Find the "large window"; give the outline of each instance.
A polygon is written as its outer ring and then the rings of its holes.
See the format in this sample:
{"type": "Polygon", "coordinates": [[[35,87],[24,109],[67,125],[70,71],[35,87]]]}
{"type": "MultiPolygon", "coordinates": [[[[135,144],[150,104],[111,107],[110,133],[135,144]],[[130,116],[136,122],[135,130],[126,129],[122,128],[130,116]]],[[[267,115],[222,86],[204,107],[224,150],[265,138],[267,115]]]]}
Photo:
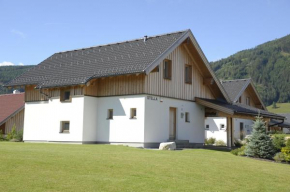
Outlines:
{"type": "Polygon", "coordinates": [[[61,123],[60,133],[69,133],[70,131],[70,122],[68,121],[61,121],[60,125],[61,123]]]}
{"type": "Polygon", "coordinates": [[[185,83],[191,84],[192,82],[192,66],[190,65],[185,65],[185,83]]]}
{"type": "Polygon", "coordinates": [[[164,79],[167,79],[171,80],[172,76],[172,61],[167,59],[165,60],[164,61],[163,68],[164,68],[163,72],[164,70],[164,79]]]}

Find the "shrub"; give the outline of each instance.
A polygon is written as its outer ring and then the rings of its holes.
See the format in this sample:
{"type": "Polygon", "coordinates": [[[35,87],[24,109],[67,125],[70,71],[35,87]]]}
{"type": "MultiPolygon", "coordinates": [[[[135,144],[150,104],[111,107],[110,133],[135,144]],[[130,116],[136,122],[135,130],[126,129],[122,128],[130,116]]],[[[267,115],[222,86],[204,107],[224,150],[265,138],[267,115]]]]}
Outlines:
{"type": "Polygon", "coordinates": [[[242,141],[241,141],[237,139],[234,140],[234,144],[236,147],[240,147],[239,148],[243,146],[243,145],[242,141]]]}
{"type": "Polygon", "coordinates": [[[205,144],[208,145],[213,145],[215,143],[216,139],[212,137],[208,139],[205,139],[205,144]]]}
{"type": "Polygon", "coordinates": [[[217,140],[215,143],[216,146],[226,146],[226,143],[222,140],[217,140]]]}
{"type": "Polygon", "coordinates": [[[0,130],[0,141],[5,141],[6,140],[3,133],[2,134],[2,130],[0,130]]]}
{"type": "Polygon", "coordinates": [[[278,154],[277,152],[273,159],[277,162],[280,162],[285,161],[285,157],[283,153],[282,152],[278,152],[278,154]]]}
{"type": "Polygon", "coordinates": [[[245,146],[240,147],[242,148],[238,148],[231,151],[232,154],[238,156],[245,156],[245,146]]]}
{"type": "Polygon", "coordinates": [[[272,136],[272,140],[274,147],[276,151],[277,152],[281,152],[281,148],[286,146],[285,143],[285,136],[287,135],[283,134],[276,134],[272,136]]]}
{"type": "Polygon", "coordinates": [[[284,160],[288,162],[290,161],[290,147],[283,147],[281,150],[281,152],[284,156],[284,160]]]}
{"type": "Polygon", "coordinates": [[[15,138],[15,140],[20,141],[18,142],[23,141],[23,130],[21,130],[17,132],[15,138]]]}
{"type": "Polygon", "coordinates": [[[246,146],[245,154],[248,156],[262,158],[268,159],[272,159],[273,156],[275,152],[275,148],[274,147],[270,136],[266,134],[266,128],[265,123],[262,119],[262,117],[258,116],[255,121],[253,127],[253,131],[251,137],[249,138],[249,142],[246,146]]]}
{"type": "Polygon", "coordinates": [[[16,130],[16,125],[14,124],[12,128],[11,133],[10,131],[7,135],[7,139],[10,140],[15,139],[17,133],[16,130]]]}

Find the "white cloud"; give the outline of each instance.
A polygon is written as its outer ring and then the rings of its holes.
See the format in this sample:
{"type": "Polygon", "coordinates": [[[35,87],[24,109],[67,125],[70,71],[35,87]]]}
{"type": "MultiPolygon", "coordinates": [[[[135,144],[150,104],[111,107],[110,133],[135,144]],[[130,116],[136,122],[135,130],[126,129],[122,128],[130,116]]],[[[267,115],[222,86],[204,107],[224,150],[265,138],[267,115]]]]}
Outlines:
{"type": "Polygon", "coordinates": [[[14,30],[11,30],[12,33],[19,36],[24,39],[25,37],[26,39],[26,36],[23,32],[19,31],[12,29],[14,30]]]}
{"type": "MultiPolygon", "coordinates": [[[[11,62],[3,61],[4,62],[0,63],[0,67],[3,66],[16,66],[14,65],[18,66],[17,65],[11,62]]],[[[20,62],[18,65],[21,66],[25,65],[24,64],[20,62]]]]}

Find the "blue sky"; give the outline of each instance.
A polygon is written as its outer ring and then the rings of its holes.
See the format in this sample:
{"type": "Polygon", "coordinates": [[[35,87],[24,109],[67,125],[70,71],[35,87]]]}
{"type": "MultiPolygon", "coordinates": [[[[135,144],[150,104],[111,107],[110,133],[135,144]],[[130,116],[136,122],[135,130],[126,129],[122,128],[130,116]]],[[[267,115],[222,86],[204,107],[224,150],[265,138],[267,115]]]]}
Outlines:
{"type": "Polygon", "coordinates": [[[0,65],[7,64],[26,65],[39,63],[56,52],[91,46],[141,37],[145,35],[154,35],[187,29],[191,29],[209,61],[214,61],[226,57],[244,49],[252,48],[259,44],[290,34],[290,0],[190,0],[111,0],[102,1],[84,0],[51,0],[47,1],[41,0],[0,0],[0,65]]]}

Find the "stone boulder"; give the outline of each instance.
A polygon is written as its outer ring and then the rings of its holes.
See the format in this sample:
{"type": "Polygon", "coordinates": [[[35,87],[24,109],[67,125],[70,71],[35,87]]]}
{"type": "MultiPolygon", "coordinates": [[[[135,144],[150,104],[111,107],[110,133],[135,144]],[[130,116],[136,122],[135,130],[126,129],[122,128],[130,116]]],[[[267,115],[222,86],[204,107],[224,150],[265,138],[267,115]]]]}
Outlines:
{"type": "Polygon", "coordinates": [[[176,143],[174,142],[162,142],[164,143],[160,143],[159,150],[176,150],[176,143]]]}

